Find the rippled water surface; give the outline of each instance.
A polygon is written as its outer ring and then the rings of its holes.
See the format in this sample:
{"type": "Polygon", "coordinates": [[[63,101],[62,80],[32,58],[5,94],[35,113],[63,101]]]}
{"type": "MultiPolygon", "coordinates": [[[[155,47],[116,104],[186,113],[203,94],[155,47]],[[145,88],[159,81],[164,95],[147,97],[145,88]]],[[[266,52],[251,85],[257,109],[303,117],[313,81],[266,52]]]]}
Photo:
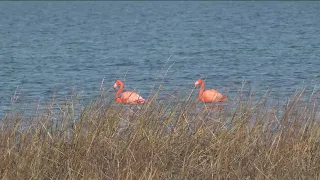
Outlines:
{"type": "Polygon", "coordinates": [[[142,96],[148,96],[157,76],[167,74],[163,84],[166,92],[188,91],[199,77],[207,77],[206,87],[221,90],[228,88],[230,96],[235,94],[245,80],[252,91],[263,94],[268,88],[272,88],[274,96],[283,98],[304,86],[312,88],[320,82],[320,17],[319,19],[320,3],[316,2],[0,2],[0,111],[7,110],[15,91],[18,103],[27,108],[34,108],[37,102],[47,100],[55,90],[59,96],[75,88],[86,99],[90,99],[99,89],[104,78],[104,88],[109,89],[117,78],[125,79],[127,89],[136,89],[142,96]]]}

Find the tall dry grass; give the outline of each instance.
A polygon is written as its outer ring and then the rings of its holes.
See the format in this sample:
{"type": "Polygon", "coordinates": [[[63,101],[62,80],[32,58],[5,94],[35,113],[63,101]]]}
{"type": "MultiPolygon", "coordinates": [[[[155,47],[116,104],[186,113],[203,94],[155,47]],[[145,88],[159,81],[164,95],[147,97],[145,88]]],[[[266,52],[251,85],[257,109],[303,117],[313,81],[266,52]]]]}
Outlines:
{"type": "Polygon", "coordinates": [[[113,102],[105,101],[104,97],[95,99],[84,108],[71,99],[62,104],[52,101],[43,109],[27,119],[23,114],[8,113],[1,122],[0,141],[0,179],[320,179],[320,136],[319,116],[316,93],[307,98],[302,91],[295,94],[282,104],[272,105],[268,104],[268,95],[256,101],[252,95],[245,98],[241,95],[231,98],[229,104],[222,108],[209,108],[213,105],[195,107],[191,98],[188,102],[174,101],[158,101],[154,98],[140,108],[117,105],[113,102]]]}

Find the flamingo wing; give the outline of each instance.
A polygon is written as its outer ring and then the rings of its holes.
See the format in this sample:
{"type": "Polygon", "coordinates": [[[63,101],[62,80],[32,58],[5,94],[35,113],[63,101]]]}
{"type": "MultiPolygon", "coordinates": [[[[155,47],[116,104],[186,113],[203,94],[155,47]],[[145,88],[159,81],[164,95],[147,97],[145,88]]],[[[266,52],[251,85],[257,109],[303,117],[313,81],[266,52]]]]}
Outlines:
{"type": "Polygon", "coordinates": [[[133,104],[141,104],[145,103],[145,99],[143,98],[138,94],[134,92],[130,91],[125,91],[127,92],[123,92],[121,98],[124,103],[133,104]]]}
{"type": "Polygon", "coordinates": [[[223,95],[219,92],[217,90],[211,89],[213,90],[208,90],[204,91],[200,99],[201,101],[206,102],[223,102],[227,100],[227,97],[223,95]]]}

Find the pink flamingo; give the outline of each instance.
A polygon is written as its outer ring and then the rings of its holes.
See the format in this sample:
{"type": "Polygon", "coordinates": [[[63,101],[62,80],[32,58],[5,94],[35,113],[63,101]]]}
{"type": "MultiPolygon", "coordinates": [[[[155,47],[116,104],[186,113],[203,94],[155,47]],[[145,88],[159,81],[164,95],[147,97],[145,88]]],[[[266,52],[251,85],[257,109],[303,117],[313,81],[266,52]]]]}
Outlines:
{"type": "Polygon", "coordinates": [[[200,101],[205,102],[203,103],[212,102],[223,102],[227,101],[227,97],[221,94],[221,93],[214,89],[208,90],[204,90],[204,81],[200,79],[198,79],[195,83],[195,87],[198,87],[196,86],[201,85],[199,94],[198,99],[200,101]]]}
{"type": "Polygon", "coordinates": [[[113,87],[115,88],[113,89],[117,89],[118,85],[119,86],[121,87],[117,90],[115,97],[117,102],[123,104],[142,104],[146,103],[146,100],[140,96],[140,95],[136,93],[131,91],[127,91],[122,93],[123,89],[124,89],[124,85],[122,81],[120,80],[116,80],[116,81],[113,87]],[[121,92],[122,94],[120,98],[120,96],[121,92]]]}

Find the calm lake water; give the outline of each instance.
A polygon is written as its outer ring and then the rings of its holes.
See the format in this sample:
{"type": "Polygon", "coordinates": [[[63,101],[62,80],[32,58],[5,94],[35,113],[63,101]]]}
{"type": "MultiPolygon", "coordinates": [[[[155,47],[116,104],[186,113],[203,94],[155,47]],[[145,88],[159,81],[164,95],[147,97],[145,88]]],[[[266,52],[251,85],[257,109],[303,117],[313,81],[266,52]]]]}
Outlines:
{"type": "Polygon", "coordinates": [[[248,87],[258,95],[264,94],[268,88],[272,88],[274,97],[284,99],[298,88],[307,86],[311,89],[320,82],[320,2],[315,2],[0,2],[0,114],[9,109],[11,99],[16,91],[17,104],[26,109],[35,109],[38,102],[45,102],[55,90],[57,95],[64,96],[68,91],[75,89],[86,100],[96,95],[104,78],[103,88],[112,88],[114,81],[118,78],[125,80],[127,89],[135,89],[144,97],[148,96],[157,77],[167,73],[163,83],[164,90],[163,95],[190,90],[197,78],[206,77],[206,88],[214,88],[222,91],[228,87],[230,96],[234,95],[241,86],[243,81],[247,81],[248,87]]]}

